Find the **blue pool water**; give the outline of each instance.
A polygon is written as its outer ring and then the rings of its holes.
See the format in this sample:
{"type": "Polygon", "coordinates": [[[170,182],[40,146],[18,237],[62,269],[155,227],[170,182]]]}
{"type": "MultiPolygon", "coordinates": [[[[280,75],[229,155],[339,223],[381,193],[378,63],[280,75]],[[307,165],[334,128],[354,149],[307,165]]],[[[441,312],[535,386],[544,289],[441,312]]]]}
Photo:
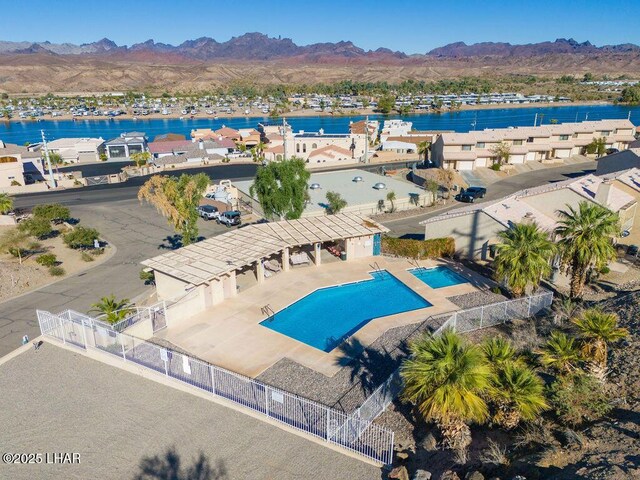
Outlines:
{"type": "Polygon", "coordinates": [[[301,299],[262,322],[261,325],[288,336],[313,347],[328,352],[332,350],[344,340],[373,319],[432,306],[431,304],[386,271],[371,272],[372,279],[319,289],[301,299]]]}
{"type": "Polygon", "coordinates": [[[468,282],[468,280],[446,267],[442,266],[440,266],[433,268],[426,268],[422,267],[408,270],[410,273],[432,288],[439,288],[446,287],[468,282]]]}

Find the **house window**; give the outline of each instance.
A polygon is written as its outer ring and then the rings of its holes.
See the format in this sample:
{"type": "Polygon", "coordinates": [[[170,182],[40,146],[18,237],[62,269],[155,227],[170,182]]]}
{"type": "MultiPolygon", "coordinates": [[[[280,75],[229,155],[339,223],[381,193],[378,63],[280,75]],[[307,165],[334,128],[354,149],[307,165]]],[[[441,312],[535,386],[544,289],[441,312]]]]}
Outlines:
{"type": "Polygon", "coordinates": [[[533,137],[528,137],[527,139],[527,143],[533,143],[534,139],[533,137]]]}
{"type": "Polygon", "coordinates": [[[315,150],[316,149],[318,148],[316,143],[313,143],[311,146],[311,148],[315,150]]]}
{"type": "Polygon", "coordinates": [[[303,144],[303,153],[306,153],[306,144],[303,144]]]}
{"type": "Polygon", "coordinates": [[[470,145],[462,145],[462,151],[471,151],[472,146],[470,145]]]}
{"type": "Polygon", "coordinates": [[[485,142],[479,142],[476,144],[476,148],[485,148],[485,142]]]}
{"type": "Polygon", "coordinates": [[[300,146],[298,143],[296,146],[296,152],[299,153],[300,153],[300,146]]]}
{"type": "Polygon", "coordinates": [[[523,144],[523,142],[520,138],[519,140],[515,140],[513,141],[513,145],[514,145],[518,146],[523,144]]]}
{"type": "Polygon", "coordinates": [[[561,141],[565,141],[569,139],[569,136],[567,135],[560,135],[560,137],[559,137],[561,141]]]}
{"type": "Polygon", "coordinates": [[[609,131],[601,131],[602,136],[606,137],[610,135],[612,133],[609,131]]]}

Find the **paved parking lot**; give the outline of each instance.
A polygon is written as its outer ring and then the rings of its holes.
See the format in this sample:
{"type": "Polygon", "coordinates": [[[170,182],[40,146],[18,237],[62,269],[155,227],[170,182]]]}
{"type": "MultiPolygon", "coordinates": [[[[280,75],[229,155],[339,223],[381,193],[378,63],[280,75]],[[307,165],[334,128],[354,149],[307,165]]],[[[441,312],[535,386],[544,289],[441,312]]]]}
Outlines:
{"type": "MultiPolygon", "coordinates": [[[[40,309],[57,312],[71,308],[85,313],[101,296],[113,294],[117,297],[132,299],[150,290],[139,278],[142,260],[167,251],[172,245],[174,231],[153,207],[131,199],[70,207],[72,216],[81,219],[81,224],[97,228],[104,238],[116,246],[117,252],[111,259],[97,267],[70,277],[36,291],[0,304],[0,357],[19,346],[22,336],[26,334],[32,338],[40,333],[34,311],[40,309]]],[[[207,237],[226,231],[227,227],[199,220],[200,234],[207,237]]]]}
{"type": "MultiPolygon", "coordinates": [[[[9,465],[0,463],[0,477],[13,480],[47,478],[119,480],[132,479],[139,473],[140,460],[158,455],[163,459],[172,447],[185,470],[192,465],[199,454],[219,473],[205,478],[209,480],[314,479],[330,479],[369,480],[383,477],[379,468],[262,421],[195,395],[169,387],[50,344],[46,342],[38,353],[31,349],[0,365],[0,443],[3,453],[79,453],[80,464],[53,465],[49,464],[9,465]]],[[[166,467],[158,478],[175,478],[166,467]]]]}

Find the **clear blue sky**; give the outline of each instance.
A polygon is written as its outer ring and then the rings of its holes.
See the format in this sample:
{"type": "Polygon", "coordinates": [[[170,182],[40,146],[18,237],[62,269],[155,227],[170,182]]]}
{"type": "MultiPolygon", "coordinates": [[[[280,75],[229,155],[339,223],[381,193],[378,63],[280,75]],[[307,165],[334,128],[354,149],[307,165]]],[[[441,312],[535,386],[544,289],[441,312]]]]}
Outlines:
{"type": "Polygon", "coordinates": [[[580,42],[588,40],[595,44],[640,43],[640,30],[638,20],[639,0],[585,0],[579,1],[557,0],[479,0],[475,1],[461,0],[329,0],[317,1],[297,0],[189,0],[1,0],[3,19],[0,40],[86,43],[107,37],[119,44],[129,45],[149,39],[174,44],[206,35],[220,41],[248,32],[258,31],[273,36],[289,37],[298,45],[348,40],[365,49],[385,47],[410,53],[423,53],[435,47],[456,41],[471,43],[485,41],[504,41],[512,43],[528,43],[572,37],[580,42]]]}

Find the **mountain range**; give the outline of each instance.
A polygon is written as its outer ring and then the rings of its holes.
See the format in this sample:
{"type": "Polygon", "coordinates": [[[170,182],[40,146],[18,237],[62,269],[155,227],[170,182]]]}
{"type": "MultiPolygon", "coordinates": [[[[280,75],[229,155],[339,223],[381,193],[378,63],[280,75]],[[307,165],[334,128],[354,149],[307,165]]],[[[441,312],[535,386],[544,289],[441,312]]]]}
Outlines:
{"type": "Polygon", "coordinates": [[[300,61],[326,63],[347,59],[357,59],[414,63],[429,58],[502,57],[530,57],[561,54],[640,54],[640,46],[631,44],[596,46],[587,41],[580,43],[572,39],[567,39],[520,45],[497,42],[485,42],[468,45],[463,42],[452,43],[421,54],[409,54],[384,48],[365,50],[348,41],[317,43],[303,46],[295,44],[290,38],[273,38],[260,33],[248,33],[221,43],[212,38],[206,37],[186,41],[176,46],[151,40],[129,46],[121,46],[106,38],[95,42],[79,45],[68,43],[57,44],[49,42],[18,42],[0,41],[0,54],[21,55],[26,54],[75,55],[127,59],[150,60],[154,59],[207,61],[220,60],[240,60],[249,61],[295,59],[300,61]]]}

